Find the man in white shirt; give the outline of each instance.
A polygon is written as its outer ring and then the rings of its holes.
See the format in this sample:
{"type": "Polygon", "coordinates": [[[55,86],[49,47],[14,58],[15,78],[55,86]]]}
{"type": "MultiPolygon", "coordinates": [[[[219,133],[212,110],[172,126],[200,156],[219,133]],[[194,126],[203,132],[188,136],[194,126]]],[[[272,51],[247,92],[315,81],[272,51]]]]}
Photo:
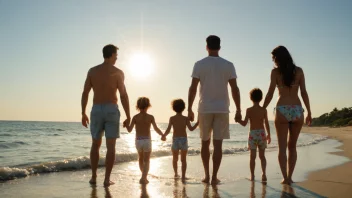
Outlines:
{"type": "Polygon", "coordinates": [[[200,82],[200,98],[198,108],[198,115],[200,131],[200,135],[202,142],[201,155],[205,173],[205,177],[202,181],[206,183],[210,181],[209,167],[210,153],[209,149],[211,136],[213,130],[213,144],[214,148],[213,157],[213,171],[211,184],[217,184],[221,181],[217,177],[218,170],[220,166],[222,157],[222,145],[223,139],[230,139],[229,126],[229,109],[230,103],[228,91],[228,84],[230,84],[233,99],[236,106],[236,111],[235,120],[241,119],[240,94],[236,79],[237,77],[234,65],[230,62],[220,57],[219,58],[220,42],[220,37],[211,34],[206,40],[207,44],[206,48],[209,56],[195,63],[192,74],[192,82],[189,89],[188,100],[188,117],[192,122],[194,119],[194,114],[192,110],[193,103],[196,95],[199,82],[200,82]]]}

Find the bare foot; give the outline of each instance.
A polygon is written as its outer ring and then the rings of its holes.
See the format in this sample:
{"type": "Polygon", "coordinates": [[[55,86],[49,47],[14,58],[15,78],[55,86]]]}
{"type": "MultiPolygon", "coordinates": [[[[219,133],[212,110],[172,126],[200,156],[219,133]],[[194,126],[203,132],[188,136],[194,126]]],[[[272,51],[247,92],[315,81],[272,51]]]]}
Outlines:
{"type": "Polygon", "coordinates": [[[287,180],[288,179],[284,179],[279,183],[284,184],[289,184],[287,180]]]}
{"type": "Polygon", "coordinates": [[[212,178],[211,184],[214,185],[216,185],[220,183],[221,181],[220,180],[216,178],[212,178]]]}
{"type": "Polygon", "coordinates": [[[187,182],[185,181],[189,179],[185,177],[182,177],[181,182],[182,180],[182,184],[183,183],[187,182]]]}
{"type": "Polygon", "coordinates": [[[104,181],[104,187],[109,187],[111,185],[116,184],[114,182],[110,181],[104,181]]]}
{"type": "Polygon", "coordinates": [[[92,176],[89,182],[90,184],[95,185],[96,183],[96,177],[94,177],[92,176]]]}
{"type": "Polygon", "coordinates": [[[265,182],[267,181],[267,178],[265,174],[263,174],[262,177],[262,181],[265,182]]]}
{"type": "Polygon", "coordinates": [[[209,183],[209,179],[210,181],[209,177],[205,177],[202,181],[204,183],[209,183]]]}
{"type": "Polygon", "coordinates": [[[174,176],[174,178],[179,178],[180,176],[176,173],[174,176]]]}
{"type": "Polygon", "coordinates": [[[288,184],[291,184],[295,182],[290,178],[286,179],[288,180],[288,184]]]}
{"type": "Polygon", "coordinates": [[[254,181],[255,177],[256,176],[252,175],[251,174],[250,181],[254,181]]]}

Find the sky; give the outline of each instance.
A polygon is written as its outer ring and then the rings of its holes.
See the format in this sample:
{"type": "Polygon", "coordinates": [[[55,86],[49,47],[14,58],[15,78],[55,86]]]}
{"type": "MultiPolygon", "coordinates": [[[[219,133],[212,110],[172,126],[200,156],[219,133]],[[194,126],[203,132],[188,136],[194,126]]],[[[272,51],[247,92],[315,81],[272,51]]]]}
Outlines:
{"type": "MultiPolygon", "coordinates": [[[[120,48],[116,66],[124,71],[126,88],[130,97],[131,115],[136,114],[135,105],[138,97],[145,96],[150,98],[152,107],[148,112],[155,116],[156,122],[167,122],[173,114],[170,103],[174,98],[182,98],[187,102],[188,89],[191,82],[191,74],[194,63],[207,56],[205,39],[209,35],[218,35],[221,39],[221,47],[220,56],[234,63],[238,77],[237,81],[241,94],[241,107],[243,111],[250,106],[249,92],[252,88],[259,87],[265,95],[268,89],[271,71],[274,67],[270,52],[278,45],[286,45],[296,64],[304,69],[307,89],[314,118],[335,108],[352,107],[351,75],[352,71],[352,19],[352,1],[321,1],[317,0],[281,1],[185,1],[168,1],[164,0],[144,1],[111,0],[107,1],[16,1],[0,0],[0,120],[74,121],[80,122],[81,116],[81,96],[88,69],[103,62],[102,49],[106,44],[114,44],[120,48]],[[152,62],[152,72],[149,76],[137,77],[131,69],[130,56],[141,51],[149,56],[152,62]]],[[[274,120],[273,110],[277,99],[277,89],[268,109],[269,119],[274,120]]],[[[93,92],[91,92],[86,114],[90,114],[93,92]]],[[[234,118],[235,106],[231,100],[230,116],[234,118]]],[[[125,115],[119,101],[123,121],[125,115]]],[[[197,96],[193,111],[197,108],[197,96]]]]}

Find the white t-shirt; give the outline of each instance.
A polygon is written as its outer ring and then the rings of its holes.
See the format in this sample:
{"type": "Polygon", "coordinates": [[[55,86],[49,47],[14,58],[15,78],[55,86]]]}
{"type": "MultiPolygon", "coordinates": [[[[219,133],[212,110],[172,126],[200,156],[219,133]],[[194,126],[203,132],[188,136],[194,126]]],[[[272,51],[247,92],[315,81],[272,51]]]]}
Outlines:
{"type": "Polygon", "coordinates": [[[234,65],[230,62],[220,57],[209,56],[195,63],[192,74],[192,77],[195,78],[200,79],[200,98],[198,108],[198,113],[229,113],[229,109],[230,103],[228,91],[228,82],[229,80],[237,77],[234,65]]]}

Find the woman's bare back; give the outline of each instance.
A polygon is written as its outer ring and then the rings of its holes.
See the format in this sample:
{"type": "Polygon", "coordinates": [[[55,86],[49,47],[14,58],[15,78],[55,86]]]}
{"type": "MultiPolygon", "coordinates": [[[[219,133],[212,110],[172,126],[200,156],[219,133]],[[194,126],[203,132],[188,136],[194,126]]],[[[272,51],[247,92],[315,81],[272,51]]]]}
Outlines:
{"type": "Polygon", "coordinates": [[[296,67],[295,70],[295,75],[294,80],[290,88],[283,84],[282,76],[277,68],[273,70],[273,74],[275,75],[276,83],[278,89],[279,95],[277,103],[277,105],[301,105],[300,98],[299,100],[298,93],[299,89],[301,85],[304,80],[304,76],[303,71],[300,67],[296,67]]]}

